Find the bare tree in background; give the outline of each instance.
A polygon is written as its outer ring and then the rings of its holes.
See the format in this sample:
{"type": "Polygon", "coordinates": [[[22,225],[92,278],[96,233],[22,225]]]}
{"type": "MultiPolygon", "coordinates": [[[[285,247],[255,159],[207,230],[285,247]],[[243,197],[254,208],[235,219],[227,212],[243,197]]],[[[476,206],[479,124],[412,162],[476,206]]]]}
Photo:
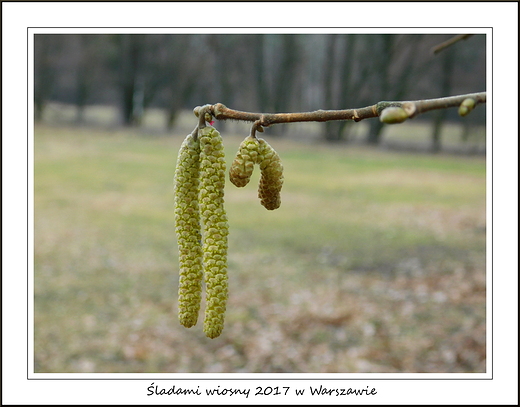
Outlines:
{"type": "MultiPolygon", "coordinates": [[[[82,121],[86,104],[107,104],[120,108],[122,124],[138,126],[147,107],[161,108],[165,112],[167,128],[172,129],[179,111],[198,105],[218,102],[245,110],[267,112],[291,112],[318,109],[343,109],[355,106],[368,106],[376,100],[399,100],[428,98],[465,93],[485,88],[485,36],[475,36],[470,40],[453,45],[452,69],[443,73],[440,62],[446,55],[432,55],[429,48],[449,36],[444,35],[322,34],[147,34],[35,35],[34,99],[36,119],[41,118],[45,103],[50,100],[77,106],[77,120],[82,121]],[[441,84],[451,82],[451,89],[441,84]]],[[[331,141],[346,140],[351,123],[344,121],[329,121],[321,127],[323,140],[331,141]]],[[[434,113],[425,116],[420,120],[430,120],[438,130],[433,129],[432,142],[439,150],[442,120],[459,120],[451,110],[436,117],[434,113]]],[[[370,121],[365,139],[368,144],[379,144],[385,126],[378,121],[370,121]]],[[[463,121],[468,131],[470,122],[480,124],[486,119],[476,115],[463,121]]],[[[273,128],[271,134],[284,134],[285,124],[273,128]]]]}
{"type": "MultiPolygon", "coordinates": [[[[323,60],[323,80],[324,108],[331,109],[341,108],[347,106],[357,105],[361,102],[359,95],[364,85],[364,79],[367,75],[370,66],[366,61],[359,63],[364,59],[359,57],[365,52],[363,42],[363,37],[354,35],[327,35],[326,40],[326,54],[323,60]]],[[[333,121],[325,123],[323,138],[328,141],[338,141],[345,139],[345,130],[350,123],[347,121],[333,121]]]]}
{"type": "Polygon", "coordinates": [[[269,92],[266,74],[266,52],[265,50],[266,46],[265,42],[266,38],[264,35],[253,35],[251,47],[254,51],[252,59],[253,60],[251,66],[254,71],[254,81],[256,89],[256,108],[260,111],[269,111],[269,92]]]}
{"type": "MultiPolygon", "coordinates": [[[[275,53],[276,57],[271,59],[271,67],[272,75],[270,79],[269,94],[269,98],[267,104],[272,112],[279,112],[290,111],[292,99],[295,95],[297,79],[299,72],[301,54],[296,34],[281,34],[274,38],[277,43],[278,52],[275,53]]],[[[283,126],[281,126],[273,132],[277,135],[283,135],[283,126]]]]}
{"type": "Polygon", "coordinates": [[[119,49],[119,76],[117,85],[120,91],[120,100],[122,112],[122,120],[125,125],[135,124],[138,113],[135,105],[138,99],[136,95],[142,85],[139,81],[139,65],[143,55],[143,35],[133,34],[125,34],[116,36],[119,49]]]}
{"type": "Polygon", "coordinates": [[[100,78],[104,77],[102,64],[103,60],[103,45],[106,40],[106,36],[102,35],[92,35],[76,34],[68,37],[67,51],[74,62],[73,68],[74,76],[72,87],[73,91],[72,99],[76,107],[76,123],[83,123],[85,119],[84,115],[86,107],[95,93],[99,92],[99,88],[107,84],[100,78]]]}
{"type": "Polygon", "coordinates": [[[53,97],[53,90],[57,81],[59,73],[58,65],[57,61],[63,45],[64,36],[42,34],[34,36],[34,114],[36,122],[42,119],[45,103],[53,97]]]}
{"type": "MultiPolygon", "coordinates": [[[[172,129],[178,114],[185,106],[186,101],[202,87],[206,86],[206,82],[198,80],[208,71],[207,57],[204,59],[205,49],[201,49],[204,41],[203,36],[199,35],[189,35],[179,34],[177,35],[166,35],[163,39],[163,44],[167,52],[163,52],[164,58],[162,61],[162,74],[164,77],[164,89],[166,93],[166,102],[167,128],[172,129]]],[[[205,92],[203,97],[209,95],[209,92],[205,92]]]]}
{"type": "MultiPolygon", "coordinates": [[[[371,64],[369,73],[365,80],[368,86],[368,91],[366,95],[366,102],[371,99],[384,100],[402,100],[415,82],[419,81],[422,69],[417,69],[416,65],[424,62],[420,60],[419,55],[421,35],[369,35],[366,47],[371,50],[370,55],[371,64]]],[[[378,144],[381,140],[384,124],[379,121],[371,121],[366,140],[368,144],[378,144]]]]}
{"type": "MultiPolygon", "coordinates": [[[[444,51],[444,52],[439,58],[441,57],[439,73],[439,81],[440,79],[439,90],[440,94],[451,94],[452,90],[451,80],[455,61],[455,49],[452,46],[444,51]]],[[[436,111],[434,116],[432,130],[432,143],[431,150],[436,153],[441,150],[441,137],[442,127],[448,113],[446,109],[441,109],[436,111]]]]}

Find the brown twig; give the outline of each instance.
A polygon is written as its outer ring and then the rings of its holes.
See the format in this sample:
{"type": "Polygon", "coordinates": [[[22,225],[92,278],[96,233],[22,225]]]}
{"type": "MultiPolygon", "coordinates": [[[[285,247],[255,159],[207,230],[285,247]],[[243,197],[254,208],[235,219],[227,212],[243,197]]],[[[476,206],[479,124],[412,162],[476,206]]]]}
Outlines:
{"type": "Polygon", "coordinates": [[[439,44],[432,48],[432,53],[435,54],[439,53],[439,52],[448,47],[459,41],[464,40],[475,34],[460,34],[462,35],[457,35],[444,42],[439,44]]]}
{"type": "Polygon", "coordinates": [[[408,118],[412,118],[422,113],[432,110],[453,107],[459,107],[464,100],[469,98],[475,100],[475,106],[486,102],[486,92],[476,93],[431,99],[412,101],[397,101],[393,102],[385,101],[381,101],[374,105],[356,109],[336,110],[319,110],[310,112],[288,113],[256,113],[240,111],[228,108],[220,103],[204,106],[205,110],[215,117],[218,120],[234,120],[251,122],[255,122],[255,130],[261,131],[261,127],[267,127],[274,124],[301,122],[322,122],[338,120],[353,120],[357,122],[369,118],[379,117],[384,109],[390,107],[398,107],[403,109],[406,113],[408,118]]]}

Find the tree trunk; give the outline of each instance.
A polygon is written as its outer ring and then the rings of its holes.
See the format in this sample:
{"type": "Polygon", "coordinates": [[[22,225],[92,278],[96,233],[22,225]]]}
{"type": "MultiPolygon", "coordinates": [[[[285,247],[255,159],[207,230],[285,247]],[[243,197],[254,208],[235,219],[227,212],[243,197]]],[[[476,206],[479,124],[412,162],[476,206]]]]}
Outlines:
{"type": "MultiPolygon", "coordinates": [[[[273,112],[286,112],[291,111],[291,99],[294,95],[297,74],[297,70],[300,54],[297,39],[297,35],[291,34],[281,34],[282,41],[281,52],[282,58],[278,69],[272,94],[272,100],[273,112]]],[[[285,126],[274,126],[271,134],[281,136],[285,130],[285,126]]]]}
{"type": "Polygon", "coordinates": [[[41,121],[43,118],[43,114],[46,102],[52,95],[52,91],[55,85],[56,79],[56,68],[53,63],[56,56],[56,48],[61,47],[60,37],[44,34],[34,35],[34,116],[36,121],[41,121]]]}
{"type": "Polygon", "coordinates": [[[76,123],[82,123],[84,120],[84,113],[89,91],[89,79],[91,74],[88,67],[92,68],[91,65],[90,55],[88,53],[87,37],[84,35],[77,35],[77,41],[75,44],[79,51],[79,54],[76,69],[76,92],[75,96],[76,112],[76,123]]]}
{"type": "MultiPolygon", "coordinates": [[[[390,67],[394,53],[394,47],[395,35],[383,35],[379,38],[375,38],[378,49],[376,49],[375,54],[377,57],[373,66],[374,69],[373,74],[378,85],[378,91],[376,97],[377,100],[385,100],[389,98],[391,86],[390,85],[390,67]]],[[[376,145],[380,142],[384,124],[377,120],[372,120],[370,124],[366,140],[367,144],[376,145]]]]}
{"type": "MultiPolygon", "coordinates": [[[[451,78],[454,65],[455,54],[453,48],[449,48],[444,51],[441,63],[441,86],[440,92],[445,95],[449,95],[451,91],[451,78]]],[[[446,110],[444,109],[438,111],[433,122],[433,125],[431,137],[431,152],[436,153],[440,152],[442,147],[441,144],[441,139],[442,129],[446,116],[446,110]]]]}
{"type": "Polygon", "coordinates": [[[443,123],[445,119],[446,110],[442,109],[436,113],[433,123],[432,139],[431,152],[436,153],[441,152],[441,136],[443,123]]]}
{"type": "Polygon", "coordinates": [[[324,139],[329,142],[336,142],[346,140],[345,133],[346,128],[349,122],[344,120],[342,121],[329,121],[325,123],[325,128],[324,139]]]}
{"type": "Polygon", "coordinates": [[[140,48],[139,44],[140,40],[139,35],[133,34],[120,35],[120,86],[121,98],[122,120],[124,125],[132,125],[135,123],[134,112],[134,99],[136,88],[136,84],[140,54],[140,48]]]}
{"type": "Polygon", "coordinates": [[[267,112],[269,104],[269,90],[266,77],[265,58],[265,40],[264,35],[260,34],[261,35],[254,35],[253,41],[254,59],[251,64],[255,72],[255,92],[257,99],[257,107],[259,112],[267,112]]]}
{"type": "Polygon", "coordinates": [[[370,120],[369,130],[367,138],[367,143],[371,145],[376,145],[380,143],[382,137],[383,131],[385,125],[377,118],[370,120]]]}
{"type": "MultiPolygon", "coordinates": [[[[337,35],[331,34],[326,37],[327,42],[326,45],[326,52],[323,63],[323,82],[324,102],[323,109],[330,109],[334,108],[333,93],[333,84],[334,68],[336,65],[337,59],[335,50],[338,37],[337,35]]],[[[340,139],[338,122],[325,122],[323,137],[326,141],[336,141],[340,139]]]]}

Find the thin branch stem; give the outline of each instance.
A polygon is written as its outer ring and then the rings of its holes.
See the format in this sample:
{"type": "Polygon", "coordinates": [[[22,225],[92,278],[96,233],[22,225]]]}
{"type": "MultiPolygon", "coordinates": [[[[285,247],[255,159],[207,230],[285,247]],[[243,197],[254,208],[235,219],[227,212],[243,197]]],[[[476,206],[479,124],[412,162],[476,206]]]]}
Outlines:
{"type": "Polygon", "coordinates": [[[457,35],[439,44],[432,48],[433,55],[438,53],[444,49],[454,44],[459,41],[464,40],[475,34],[460,34],[462,35],[457,35]]]}
{"type": "Polygon", "coordinates": [[[263,128],[261,125],[259,120],[256,120],[251,127],[250,136],[254,138],[256,138],[256,131],[263,132],[263,128]]]}
{"type": "Polygon", "coordinates": [[[211,114],[218,120],[233,120],[251,122],[255,122],[255,130],[261,131],[261,127],[267,127],[274,124],[301,122],[322,122],[338,120],[353,120],[357,122],[369,118],[379,117],[384,109],[388,107],[401,107],[406,113],[408,118],[412,118],[419,114],[436,109],[441,109],[453,107],[459,107],[464,100],[469,98],[474,100],[476,105],[486,102],[486,92],[461,95],[432,99],[412,101],[381,101],[374,105],[356,109],[334,110],[319,110],[310,112],[288,113],[256,113],[240,111],[228,108],[220,103],[213,105],[204,105],[205,110],[211,114]]]}
{"type": "Polygon", "coordinates": [[[198,137],[199,125],[198,123],[197,125],[193,131],[191,133],[192,136],[194,141],[197,141],[198,137]]]}

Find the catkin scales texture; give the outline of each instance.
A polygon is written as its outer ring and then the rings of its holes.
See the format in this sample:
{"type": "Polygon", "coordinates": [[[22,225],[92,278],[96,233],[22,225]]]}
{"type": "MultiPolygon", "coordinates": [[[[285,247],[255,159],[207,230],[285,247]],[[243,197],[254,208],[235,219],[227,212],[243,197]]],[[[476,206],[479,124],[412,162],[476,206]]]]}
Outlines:
{"type": "MultiPolygon", "coordinates": [[[[219,132],[211,126],[207,126],[187,136],[183,143],[179,152],[174,180],[175,192],[175,217],[180,263],[179,296],[179,318],[182,325],[190,327],[197,323],[201,300],[202,283],[204,279],[206,291],[206,307],[204,321],[204,333],[210,338],[217,338],[223,332],[228,293],[227,259],[228,239],[228,221],[224,206],[224,193],[226,165],[222,138],[219,132]]],[[[283,182],[283,169],[280,158],[274,149],[264,140],[249,136],[242,143],[230,169],[230,180],[237,186],[245,186],[249,181],[255,165],[260,165],[261,177],[258,191],[262,205],[271,210],[280,207],[280,193],[283,182]]]]}
{"type": "Polygon", "coordinates": [[[200,145],[190,133],[183,142],[179,151],[174,179],[175,215],[176,232],[179,252],[180,275],[179,280],[179,320],[182,325],[189,328],[197,323],[201,300],[202,268],[202,255],[198,197],[199,189],[200,145]]]}
{"type": "Polygon", "coordinates": [[[249,136],[241,142],[239,149],[231,165],[229,174],[230,180],[236,187],[243,187],[249,183],[254,167],[258,160],[259,142],[257,138],[249,136]]]}
{"type": "Polygon", "coordinates": [[[204,325],[204,333],[211,338],[219,337],[223,329],[228,293],[227,258],[227,247],[228,225],[227,217],[224,207],[224,191],[226,166],[222,139],[218,131],[210,125],[199,131],[199,137],[201,153],[200,158],[200,186],[199,199],[201,218],[203,226],[203,259],[204,279],[206,286],[206,305],[204,325]]]}
{"type": "Polygon", "coordinates": [[[281,197],[280,193],[283,185],[283,168],[280,157],[272,147],[263,139],[259,139],[252,136],[247,136],[242,142],[230,168],[229,174],[230,180],[236,187],[243,187],[249,183],[255,164],[260,165],[261,175],[259,184],[258,195],[263,206],[270,211],[279,208],[281,204],[281,197]]]}
{"type": "Polygon", "coordinates": [[[258,195],[261,201],[261,203],[267,210],[273,210],[279,208],[281,204],[281,195],[280,195],[283,184],[283,168],[280,157],[274,149],[263,139],[259,139],[259,152],[257,160],[261,171],[261,176],[259,184],[258,195]]]}

